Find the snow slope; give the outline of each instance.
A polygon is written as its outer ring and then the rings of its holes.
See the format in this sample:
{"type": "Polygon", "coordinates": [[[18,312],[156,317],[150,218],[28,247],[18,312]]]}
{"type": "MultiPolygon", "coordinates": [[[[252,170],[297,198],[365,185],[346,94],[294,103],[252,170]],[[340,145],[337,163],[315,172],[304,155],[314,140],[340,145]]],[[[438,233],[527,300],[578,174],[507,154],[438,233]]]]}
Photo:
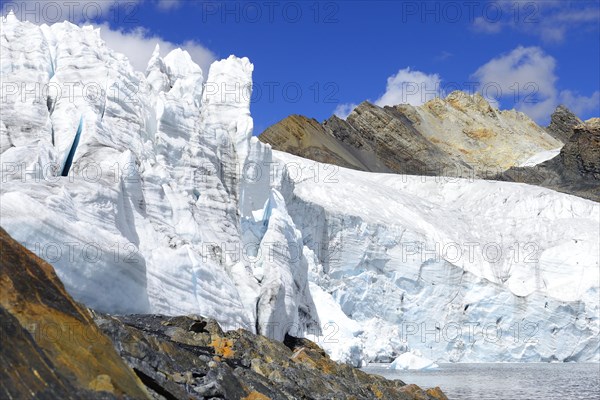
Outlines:
{"type": "Polygon", "coordinates": [[[561,148],[545,151],[540,152],[534,155],[518,166],[520,167],[532,167],[539,164],[551,159],[555,157],[560,154],[561,148]]]}
{"type": "MultiPolygon", "coordinates": [[[[329,294],[359,329],[343,320],[339,327],[341,334],[361,339],[365,359],[377,359],[386,347],[396,354],[412,349],[421,351],[424,356],[442,361],[498,361],[599,360],[599,265],[600,208],[598,203],[529,185],[477,180],[367,173],[315,163],[286,153],[274,152],[274,159],[294,173],[293,183],[283,178],[277,185],[286,197],[288,210],[315,259],[311,264],[310,279],[329,294]]],[[[337,343],[330,343],[322,337],[324,347],[336,351],[337,343]]],[[[328,312],[317,303],[319,314],[328,312]]]]}
{"type": "Polygon", "coordinates": [[[286,334],[312,337],[336,358],[358,365],[369,360],[390,360],[407,351],[418,352],[431,360],[478,361],[598,360],[599,204],[533,186],[495,182],[365,173],[337,168],[277,152],[253,138],[249,102],[253,65],[245,58],[230,57],[213,64],[206,76],[185,51],[175,50],[162,59],[155,50],[145,73],[134,71],[125,57],[106,48],[97,30],[68,23],[37,26],[8,16],[0,25],[2,104],[0,131],[2,173],[0,223],[14,238],[51,263],[73,297],[91,307],[111,313],[147,312],[173,315],[195,313],[215,318],[226,328],[242,327],[282,340],[286,334]]]}

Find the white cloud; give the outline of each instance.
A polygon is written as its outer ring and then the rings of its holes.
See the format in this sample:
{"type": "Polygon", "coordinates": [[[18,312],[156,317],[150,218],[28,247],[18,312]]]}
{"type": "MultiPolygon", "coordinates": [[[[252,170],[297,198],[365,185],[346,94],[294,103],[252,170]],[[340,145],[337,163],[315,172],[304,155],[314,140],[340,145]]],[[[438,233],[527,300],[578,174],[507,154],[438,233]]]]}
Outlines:
{"type": "Polygon", "coordinates": [[[567,29],[565,26],[556,25],[552,26],[548,26],[542,27],[537,31],[543,41],[548,42],[554,42],[559,43],[564,41],[565,39],[567,29]]]}
{"type": "Polygon", "coordinates": [[[536,85],[540,94],[546,97],[554,94],[556,77],[554,71],[556,63],[553,57],[544,53],[542,49],[538,47],[527,47],[519,46],[510,52],[494,58],[479,68],[473,75],[481,84],[490,83],[494,83],[500,86],[504,95],[510,93],[514,93],[516,83],[522,87],[528,83],[532,83],[536,85]]]}
{"type": "Polygon", "coordinates": [[[522,103],[514,107],[518,110],[523,112],[539,124],[541,125],[545,125],[550,121],[550,116],[555,109],[559,103],[556,97],[550,97],[538,100],[534,102],[528,103],[522,103]]]}
{"type": "Polygon", "coordinates": [[[436,61],[444,61],[454,56],[454,54],[450,52],[444,50],[437,56],[435,58],[436,61]]]}
{"type": "Polygon", "coordinates": [[[340,118],[345,120],[352,110],[358,106],[357,104],[353,103],[346,103],[342,104],[339,104],[335,109],[333,113],[335,115],[339,117],[340,118]]]}
{"type": "Polygon", "coordinates": [[[161,37],[149,34],[146,30],[139,28],[129,32],[118,30],[112,30],[106,22],[100,26],[100,35],[110,48],[127,56],[133,66],[136,70],[145,71],[147,63],[151,56],[156,44],[159,44],[162,57],[174,49],[180,47],[188,52],[194,61],[202,68],[205,78],[208,74],[208,69],[210,65],[216,58],[215,54],[211,51],[197,42],[190,40],[180,44],[176,44],[165,40],[161,37]]]}
{"type": "Polygon", "coordinates": [[[438,74],[427,74],[407,67],[398,71],[398,74],[388,77],[385,93],[378,99],[374,103],[379,106],[394,105],[407,103],[413,105],[420,105],[442,94],[440,85],[441,79],[438,74]]]}
{"type": "Polygon", "coordinates": [[[499,33],[503,27],[501,21],[489,20],[482,16],[479,16],[474,19],[473,23],[473,27],[476,31],[490,34],[499,33]]]}
{"type": "Polygon", "coordinates": [[[600,15],[598,3],[593,1],[534,0],[498,0],[488,3],[485,9],[493,10],[489,16],[483,10],[481,15],[473,19],[472,26],[475,31],[490,34],[496,34],[508,28],[519,32],[537,36],[547,43],[563,43],[570,31],[579,30],[583,32],[592,31],[597,32],[600,20],[600,15]]]}
{"type": "Polygon", "coordinates": [[[181,6],[181,0],[159,0],[157,5],[159,9],[164,10],[170,10],[175,9],[181,6]]]}
{"type": "Polygon", "coordinates": [[[589,97],[577,94],[569,90],[559,90],[556,85],[558,79],[555,73],[556,60],[538,47],[524,47],[520,46],[510,52],[494,58],[479,68],[472,76],[479,84],[479,89],[483,96],[491,100],[505,99],[516,100],[515,108],[524,112],[539,123],[546,123],[558,104],[565,104],[571,111],[580,116],[588,112],[599,114],[600,98],[600,92],[596,91],[589,97]]]}
{"type": "Polygon", "coordinates": [[[520,46],[510,52],[494,58],[476,70],[472,77],[479,82],[479,89],[483,96],[489,99],[511,98],[516,100],[515,107],[526,113],[535,120],[543,120],[549,116],[558,103],[558,93],[555,85],[557,78],[554,71],[556,62],[552,56],[546,54],[538,47],[524,47],[520,46]]]}
{"type": "MultiPolygon", "coordinates": [[[[386,92],[373,103],[381,107],[388,105],[408,104],[415,105],[420,105],[436,97],[444,96],[441,86],[441,77],[437,74],[427,74],[420,71],[412,70],[408,67],[398,71],[398,73],[387,78],[386,92]]],[[[358,104],[353,103],[344,103],[337,106],[333,113],[344,120],[358,104]]]]}
{"type": "Polygon", "coordinates": [[[600,91],[595,91],[592,95],[588,97],[576,94],[569,90],[563,90],[560,94],[560,102],[566,106],[577,115],[582,115],[589,112],[596,116],[600,116],[600,91]]]}

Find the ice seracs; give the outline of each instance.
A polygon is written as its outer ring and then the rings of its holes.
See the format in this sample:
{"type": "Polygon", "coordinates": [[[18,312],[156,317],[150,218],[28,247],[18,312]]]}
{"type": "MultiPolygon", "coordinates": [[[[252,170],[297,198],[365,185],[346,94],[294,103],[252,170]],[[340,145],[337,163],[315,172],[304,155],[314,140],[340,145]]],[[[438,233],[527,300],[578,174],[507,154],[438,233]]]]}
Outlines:
{"type": "MultiPolygon", "coordinates": [[[[247,157],[265,159],[271,155],[267,147],[256,148],[249,109],[252,65],[247,58],[230,57],[213,65],[203,86],[203,73],[184,50],[174,50],[162,59],[156,48],[145,74],[133,70],[125,57],[108,49],[96,29],[64,23],[41,27],[9,18],[2,23],[2,81],[15,83],[14,93],[9,93],[2,114],[2,225],[19,241],[53,264],[73,297],[91,307],[113,313],[149,312],[173,315],[195,313],[217,318],[224,327],[268,330],[255,322],[259,311],[265,323],[283,315],[282,327],[273,336],[283,337],[290,328],[299,336],[317,318],[311,314],[305,261],[297,264],[284,295],[274,303],[260,296],[274,283],[262,283],[253,276],[251,265],[242,254],[241,216],[238,210],[245,204],[254,209],[261,209],[269,197],[269,180],[242,188],[241,169],[247,157]],[[23,98],[23,85],[59,88],[59,92],[41,90],[23,98]],[[264,188],[265,193],[248,198],[256,186],[264,188]],[[258,300],[269,305],[257,310],[258,300]]],[[[293,225],[277,226],[273,220],[270,235],[294,233],[293,225]]],[[[281,256],[271,260],[270,269],[288,266],[281,256]]]]}
{"type": "Polygon", "coordinates": [[[397,370],[427,370],[439,368],[439,366],[433,361],[425,357],[418,351],[404,353],[399,356],[390,364],[389,368],[397,370]]]}
{"type": "Polygon", "coordinates": [[[90,307],[112,313],[199,314],[217,319],[226,329],[241,327],[279,339],[287,335],[312,337],[335,358],[359,365],[372,361],[390,361],[410,351],[420,351],[436,361],[598,361],[598,247],[599,203],[528,185],[475,180],[365,173],[313,162],[276,151],[254,138],[250,102],[253,66],[247,58],[230,57],[213,64],[206,75],[182,49],[161,58],[156,48],[145,72],[135,71],[124,56],[107,49],[98,30],[65,23],[40,27],[11,17],[1,23],[3,102],[0,131],[2,157],[1,224],[14,238],[51,263],[73,297],[90,307]],[[28,93],[31,87],[59,89],[28,93]]]}
{"type": "MultiPolygon", "coordinates": [[[[321,304],[337,304],[342,312],[361,328],[354,328],[344,321],[339,325],[341,334],[360,340],[363,360],[375,360],[398,356],[407,349],[420,351],[440,361],[516,361],[597,360],[599,346],[598,303],[600,212],[598,203],[534,186],[465,179],[366,173],[342,168],[335,169],[333,175],[322,174],[326,166],[281,152],[274,152],[274,159],[282,165],[294,166],[297,177],[293,185],[282,183],[289,213],[303,236],[305,245],[315,256],[309,276],[330,298],[317,291],[323,302],[316,302],[322,324],[321,304]],[[322,171],[317,180],[314,171],[322,171]],[[377,350],[389,348],[383,355],[377,350]]],[[[323,346],[334,354],[355,340],[334,342],[319,338],[323,346]]],[[[324,315],[334,314],[329,309],[324,315]]]]}

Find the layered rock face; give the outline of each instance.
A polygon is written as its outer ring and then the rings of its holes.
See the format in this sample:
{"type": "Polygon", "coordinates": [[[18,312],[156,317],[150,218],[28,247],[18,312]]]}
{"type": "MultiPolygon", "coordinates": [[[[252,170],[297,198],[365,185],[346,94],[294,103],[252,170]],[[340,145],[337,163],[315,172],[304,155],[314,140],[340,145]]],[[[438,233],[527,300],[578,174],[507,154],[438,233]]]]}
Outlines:
{"type": "Polygon", "coordinates": [[[584,122],[574,114],[564,105],[559,105],[551,116],[551,123],[546,129],[553,137],[564,143],[567,143],[572,135],[574,127],[583,123],[584,122]]]}
{"type": "Polygon", "coordinates": [[[146,390],[134,373],[121,359],[114,349],[112,343],[95,325],[88,310],[75,302],[67,293],[52,267],[19,244],[0,228],[1,267],[0,272],[0,304],[2,348],[0,352],[0,391],[2,398],[11,399],[37,398],[42,399],[106,399],[128,397],[142,399],[147,398],[146,390]]]}
{"type": "Polygon", "coordinates": [[[439,388],[424,390],[414,385],[408,385],[398,380],[390,381],[375,375],[370,375],[347,365],[333,362],[323,350],[308,340],[288,337],[283,343],[252,334],[245,330],[223,332],[215,321],[195,316],[185,317],[168,317],[152,315],[134,315],[123,317],[96,316],[96,320],[101,328],[114,342],[121,355],[140,377],[154,397],[172,399],[206,399],[213,398],[236,399],[271,399],[276,400],[309,398],[314,399],[409,399],[440,400],[447,399],[439,388]]]}
{"type": "MultiPolygon", "coordinates": [[[[497,176],[493,179],[506,181],[527,183],[541,186],[600,202],[600,119],[595,118],[570,128],[570,133],[566,130],[562,130],[569,138],[558,155],[548,160],[530,167],[512,168],[497,176]]],[[[557,113],[562,112],[557,109],[557,113]]]]}
{"type": "MultiPolygon", "coordinates": [[[[352,154],[358,150],[336,139],[326,128],[315,120],[299,115],[292,115],[269,128],[259,136],[261,141],[270,144],[273,148],[292,153],[308,159],[317,160],[329,164],[362,170],[370,170],[365,161],[361,160],[359,155],[352,154]]],[[[378,168],[387,168],[382,163],[378,168]]]]}
{"type": "Polygon", "coordinates": [[[309,120],[301,116],[292,116],[269,128],[259,136],[260,140],[271,145],[275,149],[284,151],[321,162],[359,170],[385,172],[410,173],[428,175],[436,174],[434,164],[441,169],[470,172],[469,166],[446,155],[410,125],[408,120],[391,108],[383,108],[364,102],[354,110],[347,122],[334,116],[320,126],[315,120],[309,120]],[[424,160],[435,160],[430,165],[424,160]]]}
{"type": "Polygon", "coordinates": [[[500,111],[491,107],[487,101],[478,94],[471,96],[457,90],[444,99],[436,98],[418,107],[407,105],[380,108],[365,101],[352,111],[345,121],[334,116],[320,125],[315,121],[299,116],[291,116],[269,128],[259,136],[260,140],[271,145],[274,149],[287,152],[317,161],[365,171],[460,177],[489,177],[510,167],[519,165],[530,157],[542,151],[559,148],[562,143],[548,134],[525,115],[514,110],[500,111]]]}

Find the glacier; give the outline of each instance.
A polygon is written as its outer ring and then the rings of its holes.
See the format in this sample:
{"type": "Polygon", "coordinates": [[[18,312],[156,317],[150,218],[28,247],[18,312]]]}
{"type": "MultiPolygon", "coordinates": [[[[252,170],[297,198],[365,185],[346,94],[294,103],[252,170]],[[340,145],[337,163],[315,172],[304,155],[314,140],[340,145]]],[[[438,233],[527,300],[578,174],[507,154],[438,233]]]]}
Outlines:
{"type": "Polygon", "coordinates": [[[311,337],[335,359],[358,365],[371,361],[391,361],[407,351],[437,361],[599,361],[600,211],[598,203],[530,185],[454,178],[365,173],[318,163],[276,151],[254,138],[250,104],[253,66],[247,58],[230,57],[213,63],[206,75],[185,51],[177,49],[162,58],[156,48],[145,72],[135,71],[124,56],[107,48],[98,29],[65,22],[49,26],[20,22],[11,13],[0,22],[2,97],[0,140],[2,175],[0,223],[14,238],[53,265],[71,296],[88,306],[109,313],[197,314],[217,319],[225,329],[243,328],[281,340],[287,335],[311,337]]]}
{"type": "MultiPolygon", "coordinates": [[[[411,349],[438,361],[490,362],[509,361],[598,360],[598,303],[600,206],[595,202],[529,185],[457,178],[378,174],[338,168],[315,179],[315,171],[324,171],[326,166],[275,150],[274,157],[282,165],[294,166],[296,179],[291,183],[283,179],[277,186],[287,197],[287,207],[313,257],[309,278],[331,299],[317,303],[319,316],[333,314],[331,304],[338,305],[353,322],[339,324],[340,335],[357,341],[362,356],[346,349],[344,358],[382,361],[411,349]]],[[[320,344],[335,353],[342,344],[321,335],[320,344]]]]}

